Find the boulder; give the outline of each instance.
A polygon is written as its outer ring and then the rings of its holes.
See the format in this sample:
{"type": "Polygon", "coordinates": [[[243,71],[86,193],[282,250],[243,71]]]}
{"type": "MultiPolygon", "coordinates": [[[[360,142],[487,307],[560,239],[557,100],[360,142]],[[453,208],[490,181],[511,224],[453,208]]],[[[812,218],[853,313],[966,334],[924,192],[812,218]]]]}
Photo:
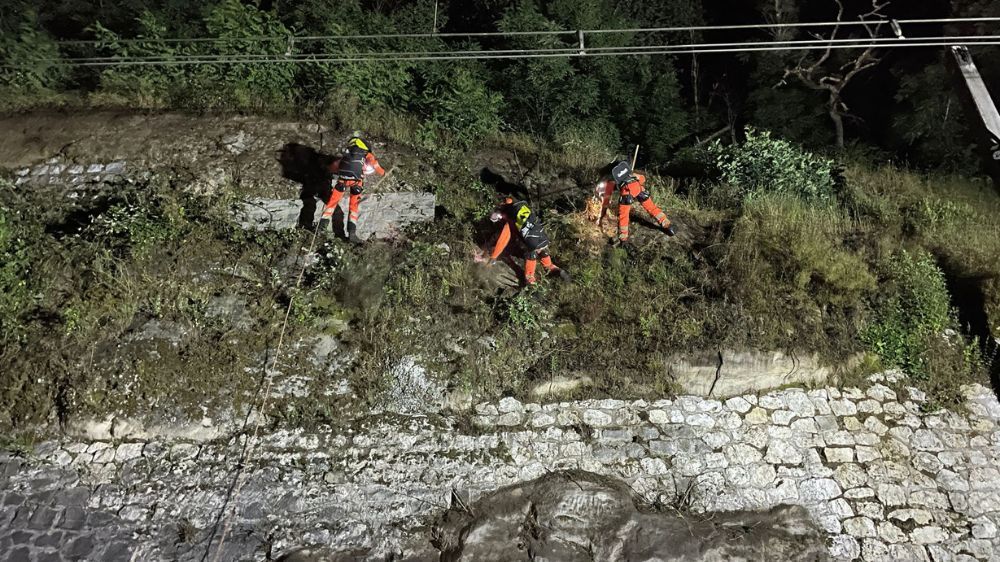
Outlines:
{"type": "Polygon", "coordinates": [[[760,392],[791,385],[810,387],[824,385],[836,371],[833,367],[823,364],[817,354],[799,355],[778,351],[769,352],[724,350],[673,355],[666,361],[668,374],[676,386],[679,394],[719,397],[723,398],[760,392]]]}
{"type": "Polygon", "coordinates": [[[823,535],[802,507],[780,506],[764,513],[732,512],[689,516],[674,510],[656,510],[637,504],[628,485],[620,481],[581,471],[552,472],[538,479],[498,490],[469,505],[461,502],[443,515],[434,527],[435,545],[441,552],[440,560],[473,561],[559,560],[564,562],[601,560],[622,562],[699,560],[704,561],[743,560],[827,560],[828,556],[823,535]]]}
{"type": "MultiPolygon", "coordinates": [[[[361,204],[361,214],[358,224],[357,236],[364,240],[373,237],[377,239],[391,238],[397,235],[401,229],[415,223],[433,221],[435,213],[435,197],[433,193],[411,192],[369,194],[363,197],[361,204]]],[[[244,228],[261,230],[270,229],[289,229],[297,226],[302,203],[299,199],[255,199],[238,205],[235,211],[236,219],[244,228]]],[[[337,213],[335,217],[347,217],[349,198],[345,196],[340,203],[341,213],[337,213]]],[[[315,222],[320,220],[323,205],[319,204],[316,209],[315,222]]],[[[335,221],[334,228],[341,233],[344,227],[342,222],[335,221]]]]}

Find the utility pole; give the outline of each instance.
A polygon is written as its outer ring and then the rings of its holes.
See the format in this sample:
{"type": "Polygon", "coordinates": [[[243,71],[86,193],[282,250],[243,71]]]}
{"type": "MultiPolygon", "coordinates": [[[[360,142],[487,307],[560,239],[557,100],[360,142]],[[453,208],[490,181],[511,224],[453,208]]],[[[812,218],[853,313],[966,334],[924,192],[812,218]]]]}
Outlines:
{"type": "Polygon", "coordinates": [[[948,48],[950,55],[946,59],[950,66],[968,119],[973,122],[973,126],[977,131],[986,167],[993,180],[995,189],[1000,191],[1000,114],[966,46],[952,46],[948,48]]]}

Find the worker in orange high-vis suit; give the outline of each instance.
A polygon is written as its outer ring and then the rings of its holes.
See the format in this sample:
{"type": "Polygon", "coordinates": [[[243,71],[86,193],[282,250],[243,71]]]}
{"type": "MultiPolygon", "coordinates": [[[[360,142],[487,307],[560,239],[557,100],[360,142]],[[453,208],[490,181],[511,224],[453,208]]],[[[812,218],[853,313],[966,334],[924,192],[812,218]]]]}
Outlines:
{"type": "Polygon", "coordinates": [[[537,282],[536,273],[537,264],[539,260],[548,273],[558,273],[564,280],[568,280],[568,274],[554,264],[548,250],[550,242],[543,229],[541,222],[524,201],[515,201],[511,198],[505,197],[498,208],[489,216],[492,222],[502,224],[501,231],[492,253],[489,264],[493,265],[509,244],[515,231],[526,249],[524,270],[525,282],[529,285],[533,285],[537,282]]]}
{"type": "Polygon", "coordinates": [[[361,195],[363,191],[365,176],[374,173],[384,177],[385,171],[369,148],[369,144],[356,134],[348,142],[341,157],[330,166],[330,171],[334,178],[333,189],[324,209],[320,223],[320,230],[325,231],[330,229],[333,214],[345,193],[350,190],[349,209],[349,218],[347,226],[347,232],[350,239],[355,242],[359,241],[356,234],[361,195]]]}
{"type": "Polygon", "coordinates": [[[619,161],[612,166],[610,176],[604,178],[598,185],[598,192],[603,194],[602,199],[602,207],[599,222],[605,215],[613,192],[616,188],[619,192],[618,222],[619,226],[618,233],[619,241],[623,243],[628,242],[630,235],[629,229],[631,206],[634,201],[638,201],[649,214],[653,217],[669,236],[673,236],[676,232],[666,214],[654,203],[645,187],[646,179],[644,175],[634,172],[626,161],[619,161]]]}

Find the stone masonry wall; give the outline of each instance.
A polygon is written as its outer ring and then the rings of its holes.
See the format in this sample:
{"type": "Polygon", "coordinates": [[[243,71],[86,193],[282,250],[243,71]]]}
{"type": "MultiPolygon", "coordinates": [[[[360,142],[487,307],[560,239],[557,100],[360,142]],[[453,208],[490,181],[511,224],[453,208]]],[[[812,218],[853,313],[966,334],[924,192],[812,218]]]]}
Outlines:
{"type": "MultiPolygon", "coordinates": [[[[828,534],[830,555],[839,560],[1000,560],[1000,404],[990,390],[977,386],[967,389],[969,402],[962,412],[925,412],[923,395],[914,389],[877,383],[866,389],[792,389],[719,401],[692,397],[655,401],[595,400],[539,405],[508,399],[476,407],[471,429],[467,418],[381,417],[354,424],[351,428],[311,433],[279,431],[263,437],[253,473],[243,491],[222,560],[259,560],[298,545],[325,545],[337,550],[364,551],[371,561],[396,553],[416,555],[427,550],[426,520],[446,507],[453,492],[469,500],[505,485],[535,478],[553,470],[575,468],[622,478],[646,500],[687,506],[695,512],[763,509],[780,504],[802,504],[828,534]]],[[[225,441],[47,442],[23,458],[10,453],[0,455],[0,560],[197,560],[205,553],[207,536],[227,492],[242,440],[225,441]]]]}

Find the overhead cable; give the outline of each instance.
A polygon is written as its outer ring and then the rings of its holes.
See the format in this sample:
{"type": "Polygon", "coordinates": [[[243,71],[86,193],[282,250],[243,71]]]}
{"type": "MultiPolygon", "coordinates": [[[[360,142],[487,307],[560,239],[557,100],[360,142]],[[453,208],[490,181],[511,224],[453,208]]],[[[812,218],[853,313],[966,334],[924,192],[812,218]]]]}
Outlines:
{"type": "MultiPolygon", "coordinates": [[[[506,31],[490,32],[444,33],[414,33],[298,36],[290,35],[274,36],[174,38],[140,38],[118,39],[113,42],[124,45],[154,41],[167,44],[196,43],[209,43],[284,42],[343,41],[385,39],[459,38],[554,36],[575,36],[581,32],[585,34],[630,34],[701,31],[757,30],[796,28],[804,29],[822,27],[866,27],[882,24],[889,24],[893,21],[902,26],[912,24],[916,25],[939,24],[1000,22],[1000,17],[982,17],[978,18],[952,18],[896,20],[880,19],[849,21],[802,22],[796,23],[771,23],[726,25],[680,26],[649,28],[632,28],[577,30],[506,31]]],[[[109,42],[104,40],[65,40],[57,42],[61,45],[101,45],[109,42]]]]}
{"type": "MultiPolygon", "coordinates": [[[[994,46],[1000,44],[1000,35],[979,36],[948,36],[900,39],[884,38],[757,42],[611,47],[588,47],[581,51],[578,47],[543,49],[516,49],[485,51],[414,51],[331,53],[300,53],[292,55],[238,53],[229,55],[223,54],[186,55],[176,54],[127,57],[97,57],[37,59],[26,64],[48,63],[83,67],[160,66],[215,64],[390,62],[517,59],[613,56],[708,54],[790,51],[838,50],[864,48],[895,49],[900,48],[937,47],[959,44],[974,46],[994,46]]],[[[4,68],[19,68],[26,65],[5,64],[4,68]]]]}

